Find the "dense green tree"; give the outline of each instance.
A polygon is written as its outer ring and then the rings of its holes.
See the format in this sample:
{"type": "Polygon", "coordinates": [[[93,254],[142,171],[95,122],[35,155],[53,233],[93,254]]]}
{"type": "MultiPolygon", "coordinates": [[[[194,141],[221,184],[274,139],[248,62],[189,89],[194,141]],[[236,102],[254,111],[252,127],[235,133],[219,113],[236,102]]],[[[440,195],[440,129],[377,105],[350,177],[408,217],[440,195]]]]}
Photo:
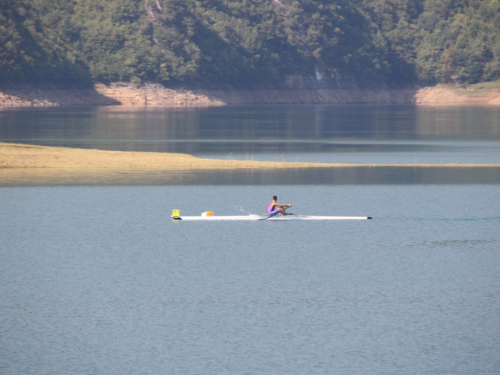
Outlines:
{"type": "Polygon", "coordinates": [[[425,83],[448,82],[461,82],[474,83],[487,80],[494,80],[500,78],[500,0],[479,1],[475,0],[462,0],[458,1],[446,0],[426,0],[423,14],[418,18],[422,32],[421,40],[415,47],[417,54],[416,64],[420,81],[425,83]]]}
{"type": "Polygon", "coordinates": [[[391,70],[391,76],[396,80],[404,84],[416,81],[416,51],[414,47],[415,43],[419,40],[419,28],[417,24],[419,16],[422,12],[423,8],[423,0],[363,0],[362,5],[362,10],[370,20],[373,23],[377,25],[379,29],[378,33],[384,38],[387,50],[387,63],[391,70]]]}
{"type": "Polygon", "coordinates": [[[47,80],[61,82],[68,80],[82,82],[88,82],[90,77],[86,64],[79,58],[66,35],[65,27],[69,9],[61,9],[57,6],[64,1],[53,1],[51,8],[44,8],[42,2],[23,0],[0,0],[0,80],[18,80],[35,82],[47,80]]]}
{"type": "Polygon", "coordinates": [[[0,80],[68,82],[112,81],[145,82],[159,82],[171,85],[202,85],[208,87],[262,87],[283,85],[287,76],[322,77],[327,81],[355,84],[359,86],[404,85],[416,83],[460,82],[469,83],[500,79],[500,0],[200,0],[0,0],[0,80]]]}

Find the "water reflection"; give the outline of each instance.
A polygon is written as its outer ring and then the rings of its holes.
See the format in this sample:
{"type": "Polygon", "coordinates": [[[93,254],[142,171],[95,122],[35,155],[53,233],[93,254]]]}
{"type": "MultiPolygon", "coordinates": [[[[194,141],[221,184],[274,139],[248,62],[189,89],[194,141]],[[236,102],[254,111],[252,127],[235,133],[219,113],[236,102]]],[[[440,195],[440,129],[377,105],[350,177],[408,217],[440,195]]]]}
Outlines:
{"type": "Polygon", "coordinates": [[[357,167],[355,168],[320,168],[264,171],[248,170],[161,171],[141,170],[128,171],[116,170],[102,170],[86,171],[55,169],[0,169],[0,186],[59,185],[356,185],[365,184],[370,185],[385,184],[500,184],[500,168],[421,168],[399,167],[379,167],[373,168],[357,167]]]}
{"type": "MultiPolygon", "coordinates": [[[[0,111],[0,141],[109,150],[171,152],[188,153],[199,157],[244,160],[373,164],[500,164],[500,108],[491,107],[436,108],[405,106],[344,105],[335,106],[312,105],[308,106],[279,106],[155,109],[118,107],[17,109],[0,111]]],[[[454,183],[472,181],[476,183],[490,183],[499,179],[496,170],[429,170],[408,171],[397,169],[365,171],[358,169],[347,171],[331,171],[272,172],[276,176],[270,181],[286,181],[290,183],[380,183],[384,178],[389,183],[454,183]]],[[[136,178],[133,172],[116,172],[112,180],[118,183],[141,183],[142,179],[157,183],[175,184],[179,183],[210,184],[215,180],[231,184],[244,182],[259,183],[266,180],[264,172],[249,175],[241,172],[229,173],[174,173],[169,172],[161,176],[147,171],[136,178]]],[[[61,173],[35,172],[36,177],[26,177],[28,181],[37,180],[50,184],[43,174],[62,176],[61,173]]],[[[109,177],[93,173],[91,180],[108,181],[109,177]]],[[[71,177],[83,182],[87,177],[71,177]]],[[[63,177],[50,177],[59,181],[63,177]]],[[[66,172],[72,176],[77,172],[66,172]]]]}
{"type": "Polygon", "coordinates": [[[500,109],[493,107],[434,108],[407,106],[377,106],[365,105],[317,106],[276,106],[175,109],[143,109],[116,107],[68,109],[64,108],[8,110],[0,111],[0,141],[114,150],[176,152],[195,154],[211,153],[218,154],[230,152],[237,153],[341,153],[350,151],[389,152],[402,148],[412,151],[408,141],[500,140],[500,109]],[[365,141],[382,142],[375,147],[366,145],[365,141]]]}
{"type": "Polygon", "coordinates": [[[465,139],[500,139],[500,108],[488,108],[477,106],[470,107],[451,107],[437,108],[429,107],[419,108],[415,112],[415,135],[419,137],[427,139],[432,138],[465,139]]]}

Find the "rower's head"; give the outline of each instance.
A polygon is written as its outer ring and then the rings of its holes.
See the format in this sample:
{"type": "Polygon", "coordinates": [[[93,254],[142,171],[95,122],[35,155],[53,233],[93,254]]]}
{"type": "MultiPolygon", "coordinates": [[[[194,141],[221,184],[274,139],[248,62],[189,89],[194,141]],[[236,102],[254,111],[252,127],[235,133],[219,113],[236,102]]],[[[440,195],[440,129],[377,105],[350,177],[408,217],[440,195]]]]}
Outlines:
{"type": "Polygon", "coordinates": [[[278,197],[277,199],[277,196],[273,196],[273,201],[277,201],[278,197]]]}

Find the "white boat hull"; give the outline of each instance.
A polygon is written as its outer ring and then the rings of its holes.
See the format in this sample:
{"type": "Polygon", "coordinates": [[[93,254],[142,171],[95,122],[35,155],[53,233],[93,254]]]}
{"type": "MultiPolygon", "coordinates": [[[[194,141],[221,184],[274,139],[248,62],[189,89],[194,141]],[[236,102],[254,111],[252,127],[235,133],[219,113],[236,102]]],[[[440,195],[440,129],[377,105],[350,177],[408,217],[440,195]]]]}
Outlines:
{"type": "Polygon", "coordinates": [[[241,215],[237,216],[179,216],[173,217],[174,220],[191,221],[249,221],[268,220],[273,221],[296,220],[364,220],[371,219],[371,217],[343,216],[317,216],[299,215],[275,216],[270,218],[266,215],[241,215]]]}

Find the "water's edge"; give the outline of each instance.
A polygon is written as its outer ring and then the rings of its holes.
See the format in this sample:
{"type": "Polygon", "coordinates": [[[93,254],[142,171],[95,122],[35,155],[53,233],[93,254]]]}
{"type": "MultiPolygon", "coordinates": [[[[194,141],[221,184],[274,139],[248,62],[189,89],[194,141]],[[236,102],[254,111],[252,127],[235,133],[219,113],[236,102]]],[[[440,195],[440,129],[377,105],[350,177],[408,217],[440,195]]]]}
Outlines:
{"type": "Polygon", "coordinates": [[[70,88],[53,85],[38,86],[30,84],[22,84],[0,85],[0,107],[41,107],[64,106],[86,106],[91,105],[102,106],[117,105],[130,106],[197,107],[235,105],[276,104],[404,104],[427,105],[500,105],[500,93],[497,86],[461,88],[443,85],[414,89],[267,89],[243,90],[170,89],[158,84],[148,84],[141,86],[124,83],[103,84],[98,82],[93,88],[70,88]]]}

